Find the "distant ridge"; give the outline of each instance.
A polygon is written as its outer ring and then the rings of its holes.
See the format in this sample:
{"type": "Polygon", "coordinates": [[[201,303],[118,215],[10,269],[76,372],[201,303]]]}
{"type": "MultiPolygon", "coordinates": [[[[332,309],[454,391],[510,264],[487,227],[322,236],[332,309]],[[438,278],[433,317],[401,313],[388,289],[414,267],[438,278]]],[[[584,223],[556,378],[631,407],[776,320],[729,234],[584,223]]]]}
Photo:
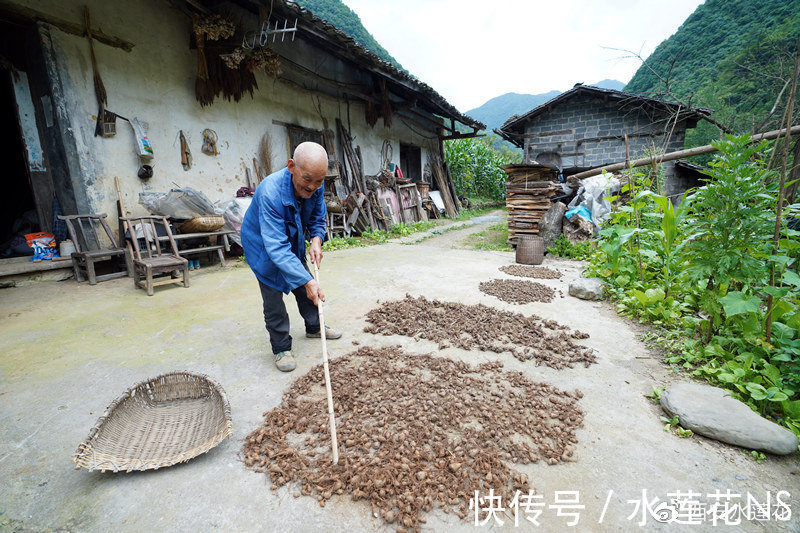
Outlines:
{"type": "MultiPolygon", "coordinates": [[[[482,105],[465,113],[471,117],[487,125],[487,130],[490,131],[501,126],[512,115],[525,113],[541,105],[559,95],[562,91],[553,90],[545,93],[533,94],[507,93],[489,100],[482,105]]],[[[625,84],[616,80],[605,79],[591,85],[607,89],[621,90],[625,84]]]]}

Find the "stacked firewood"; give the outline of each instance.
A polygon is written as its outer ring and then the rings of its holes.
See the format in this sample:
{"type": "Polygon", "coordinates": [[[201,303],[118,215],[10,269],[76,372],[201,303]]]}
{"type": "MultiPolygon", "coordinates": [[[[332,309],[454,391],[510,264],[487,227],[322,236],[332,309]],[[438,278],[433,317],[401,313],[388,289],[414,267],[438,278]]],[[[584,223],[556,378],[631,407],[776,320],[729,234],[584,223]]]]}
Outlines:
{"type": "Polygon", "coordinates": [[[509,244],[516,246],[519,237],[525,235],[538,235],[540,221],[551,205],[550,200],[558,189],[557,184],[551,181],[555,176],[555,172],[551,169],[545,167],[528,165],[508,165],[502,168],[507,173],[506,194],[506,204],[508,211],[509,244]]]}

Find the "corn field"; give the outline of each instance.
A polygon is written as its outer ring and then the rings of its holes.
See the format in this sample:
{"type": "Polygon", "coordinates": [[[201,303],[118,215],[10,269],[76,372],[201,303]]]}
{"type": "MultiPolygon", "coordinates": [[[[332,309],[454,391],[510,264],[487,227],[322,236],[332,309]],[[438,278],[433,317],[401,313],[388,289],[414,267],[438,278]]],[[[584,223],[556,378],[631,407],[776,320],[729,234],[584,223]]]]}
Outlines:
{"type": "Polygon", "coordinates": [[[500,146],[495,135],[491,135],[487,137],[451,140],[444,143],[444,154],[450,170],[457,193],[470,198],[486,198],[496,200],[502,200],[505,195],[505,187],[506,173],[498,167],[507,164],[517,163],[522,159],[520,154],[502,146],[498,150],[495,146],[500,146]]]}

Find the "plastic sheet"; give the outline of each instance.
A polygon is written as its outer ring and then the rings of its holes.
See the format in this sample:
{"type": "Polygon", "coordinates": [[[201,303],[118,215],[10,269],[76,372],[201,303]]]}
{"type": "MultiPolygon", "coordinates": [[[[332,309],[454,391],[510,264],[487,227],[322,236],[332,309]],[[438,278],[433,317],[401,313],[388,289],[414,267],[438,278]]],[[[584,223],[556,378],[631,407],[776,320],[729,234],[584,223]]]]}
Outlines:
{"type": "Polygon", "coordinates": [[[245,214],[252,201],[252,197],[239,197],[220,201],[215,204],[217,214],[222,214],[226,222],[223,229],[229,230],[233,230],[237,233],[227,236],[230,240],[241,246],[241,239],[240,235],[242,222],[245,214]]]}
{"type": "MultiPolygon", "coordinates": [[[[611,211],[611,204],[606,198],[616,193],[620,190],[620,182],[613,174],[603,173],[603,174],[584,179],[575,197],[567,207],[571,210],[582,206],[590,211],[591,215],[588,219],[598,226],[602,224],[609,219],[609,215],[611,211]]],[[[583,216],[586,218],[584,214],[579,212],[583,216]]]]}
{"type": "Polygon", "coordinates": [[[208,198],[201,192],[189,187],[173,189],[168,193],[140,193],[138,202],[151,213],[176,219],[182,219],[186,220],[205,215],[216,214],[222,214],[208,198]]]}

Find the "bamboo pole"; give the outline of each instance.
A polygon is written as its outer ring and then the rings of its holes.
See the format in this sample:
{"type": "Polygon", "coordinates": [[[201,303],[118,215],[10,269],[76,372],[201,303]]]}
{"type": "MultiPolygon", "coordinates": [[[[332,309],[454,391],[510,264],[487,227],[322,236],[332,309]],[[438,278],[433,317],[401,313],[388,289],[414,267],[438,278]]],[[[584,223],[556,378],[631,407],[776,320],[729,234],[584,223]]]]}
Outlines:
{"type": "MultiPolygon", "coordinates": [[[[317,298],[318,309],[320,325],[320,332],[322,341],[323,359],[323,365],[326,388],[329,422],[331,438],[333,465],[338,465],[338,444],[335,421],[335,416],[332,395],[331,380],[330,380],[327,349],[326,335],[324,319],[323,304],[321,299],[317,298]]],[[[319,269],[316,261],[311,261],[314,265],[315,277],[319,284],[319,269]]]]}
{"type": "MultiPolygon", "coordinates": [[[[635,160],[629,163],[630,167],[637,167],[655,163],[659,163],[689,157],[710,153],[717,151],[711,144],[698,147],[677,151],[653,157],[649,157],[635,160]]],[[[800,133],[800,125],[796,125],[789,128],[784,128],[763,133],[751,135],[750,142],[758,142],[762,140],[773,140],[784,135],[788,136],[795,135],[800,133]]],[[[625,161],[585,171],[569,176],[570,181],[578,180],[601,174],[604,170],[608,172],[612,172],[624,169],[628,166],[625,161]]]]}

